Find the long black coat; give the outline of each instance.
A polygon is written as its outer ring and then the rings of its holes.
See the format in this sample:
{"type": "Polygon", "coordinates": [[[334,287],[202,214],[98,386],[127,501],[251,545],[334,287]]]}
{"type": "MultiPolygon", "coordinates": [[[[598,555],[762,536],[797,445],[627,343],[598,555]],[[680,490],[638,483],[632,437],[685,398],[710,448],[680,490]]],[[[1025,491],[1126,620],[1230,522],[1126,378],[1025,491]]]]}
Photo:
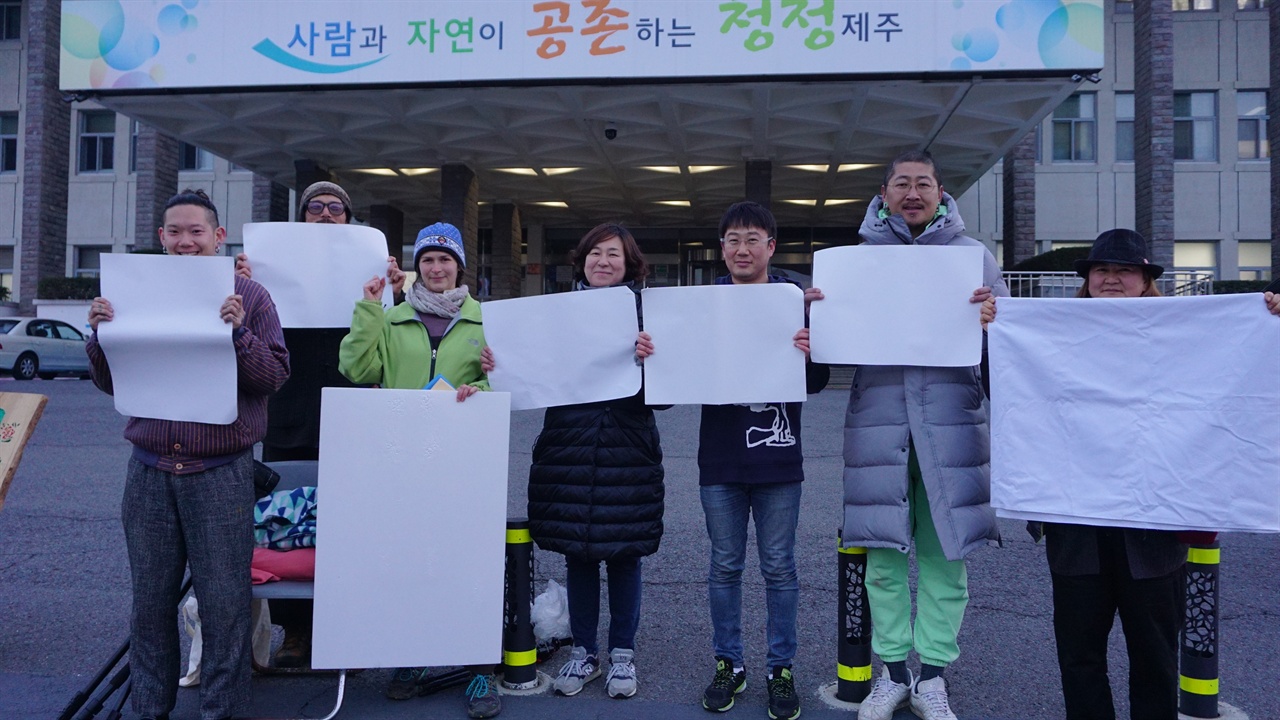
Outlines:
{"type": "Polygon", "coordinates": [[[630,398],[547,409],[542,432],[535,443],[528,492],[528,511],[532,538],[543,549],[588,560],[606,560],[618,557],[641,557],[656,553],[663,531],[664,473],[659,435],[652,410],[643,404],[642,392],[630,398]]]}

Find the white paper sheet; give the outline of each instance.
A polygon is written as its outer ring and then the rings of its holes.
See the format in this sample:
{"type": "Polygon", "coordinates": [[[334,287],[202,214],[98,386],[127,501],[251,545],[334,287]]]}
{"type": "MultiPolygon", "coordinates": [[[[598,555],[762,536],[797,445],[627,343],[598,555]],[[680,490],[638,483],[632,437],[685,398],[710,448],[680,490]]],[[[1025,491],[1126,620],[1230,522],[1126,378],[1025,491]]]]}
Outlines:
{"type": "Polygon", "coordinates": [[[322,393],[315,597],[312,667],[320,668],[439,666],[501,662],[510,411],[507,393],[481,392],[458,404],[453,393],[412,390],[325,388],[322,393]]]}
{"type": "Polygon", "coordinates": [[[1173,298],[1091,299],[998,299],[996,320],[988,328],[992,377],[992,506],[1004,517],[1165,529],[1280,532],[1280,318],[1269,315],[1259,294],[1173,298]]]}
{"type": "Polygon", "coordinates": [[[98,337],[111,369],[116,410],[125,416],[228,425],[237,418],[237,369],[231,325],[222,320],[220,310],[227,297],[234,294],[234,259],[227,257],[186,257],[159,255],[104,254],[101,259],[101,293],[113,306],[114,320],[99,324],[98,337]]]}
{"type": "Polygon", "coordinates": [[[797,402],[806,400],[805,359],[803,352],[793,346],[793,337],[804,325],[803,291],[789,283],[652,288],[642,291],[644,325],[654,342],[654,354],[644,360],[645,398],[648,404],[727,404],[797,402]]]}
{"type": "MultiPolygon", "coordinates": [[[[312,328],[349,327],[352,319],[353,304],[363,298],[363,285],[374,277],[385,277],[387,270],[387,246],[384,234],[375,228],[353,225],[275,222],[271,223],[248,223],[243,226],[244,251],[250,262],[254,279],[267,289],[275,302],[282,326],[288,328],[312,328]]],[[[389,283],[383,294],[383,307],[391,307],[392,291],[389,283]]]]}
{"type": "Polygon", "coordinates": [[[961,367],[977,365],[981,361],[982,339],[978,304],[968,302],[974,291],[983,285],[983,249],[979,247],[858,245],[820,250],[814,254],[813,286],[820,289],[826,299],[810,304],[811,354],[814,362],[840,364],[894,365],[961,367]]]}
{"type": "Polygon", "coordinates": [[[641,388],[642,374],[634,359],[638,325],[634,292],[625,286],[487,302],[483,306],[485,339],[495,355],[495,370],[487,376],[493,389],[510,392],[513,411],[617,399],[634,395],[641,388]]]}

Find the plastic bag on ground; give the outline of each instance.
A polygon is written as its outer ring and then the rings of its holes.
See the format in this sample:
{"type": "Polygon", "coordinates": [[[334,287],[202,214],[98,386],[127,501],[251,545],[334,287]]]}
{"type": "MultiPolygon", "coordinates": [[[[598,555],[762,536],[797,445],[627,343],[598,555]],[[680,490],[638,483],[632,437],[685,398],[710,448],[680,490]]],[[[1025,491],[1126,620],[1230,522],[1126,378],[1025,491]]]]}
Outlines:
{"type": "MultiPolygon", "coordinates": [[[[193,593],[182,604],[180,613],[183,629],[191,639],[187,670],[186,674],[179,679],[179,687],[190,687],[199,685],[202,650],[202,639],[197,597],[193,593]]],[[[252,652],[254,660],[259,666],[266,667],[270,661],[271,628],[269,607],[266,600],[258,599],[253,601],[251,606],[252,652]]]]}
{"type": "Polygon", "coordinates": [[[531,618],[534,628],[534,634],[539,646],[556,645],[557,641],[571,638],[567,600],[567,593],[564,587],[553,580],[548,580],[546,590],[535,598],[531,611],[531,618]]]}

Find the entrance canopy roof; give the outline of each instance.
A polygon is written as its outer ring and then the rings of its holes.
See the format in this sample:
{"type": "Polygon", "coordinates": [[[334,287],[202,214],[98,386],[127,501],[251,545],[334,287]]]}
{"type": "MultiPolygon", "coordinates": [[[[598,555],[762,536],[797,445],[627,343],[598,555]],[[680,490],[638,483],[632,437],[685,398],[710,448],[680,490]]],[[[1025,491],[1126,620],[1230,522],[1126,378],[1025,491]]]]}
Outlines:
{"type": "Polygon", "coordinates": [[[744,197],[745,160],[771,161],[774,211],[782,225],[856,226],[880,185],[884,162],[905,149],[928,148],[940,162],[947,190],[959,195],[1102,63],[1102,0],[924,1],[891,5],[861,0],[754,0],[749,3],[601,0],[378,3],[277,0],[271,3],[63,0],[63,87],[288,185],[293,183],[294,160],[309,159],[335,172],[358,206],[385,202],[405,211],[407,227],[428,223],[439,215],[440,165],[463,162],[477,173],[481,202],[516,202],[526,222],[578,227],[613,218],[644,227],[714,225],[725,206],[744,197]]]}

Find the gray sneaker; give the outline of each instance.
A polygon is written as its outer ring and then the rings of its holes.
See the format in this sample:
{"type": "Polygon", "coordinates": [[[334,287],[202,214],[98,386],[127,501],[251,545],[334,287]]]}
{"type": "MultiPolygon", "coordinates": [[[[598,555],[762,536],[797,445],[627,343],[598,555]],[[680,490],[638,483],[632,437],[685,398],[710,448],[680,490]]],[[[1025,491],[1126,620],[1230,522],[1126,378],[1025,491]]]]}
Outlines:
{"type": "Polygon", "coordinates": [[[611,666],[606,678],[606,687],[608,695],[613,698],[629,698],[636,694],[637,690],[636,670],[633,662],[634,656],[634,651],[630,649],[613,649],[610,653],[611,666]]]}
{"type": "Polygon", "coordinates": [[[875,683],[870,693],[860,704],[857,716],[859,720],[890,720],[897,710],[908,705],[912,692],[912,681],[909,673],[907,684],[900,684],[893,681],[890,676],[888,668],[883,668],[880,676],[875,683]]]}
{"type": "Polygon", "coordinates": [[[941,677],[936,677],[927,681],[916,682],[911,690],[910,704],[912,712],[923,720],[957,720],[957,716],[952,711],[949,706],[949,700],[945,680],[941,677]]]}
{"type": "Polygon", "coordinates": [[[596,656],[587,654],[585,648],[578,646],[574,646],[571,651],[570,659],[560,670],[553,684],[556,693],[566,696],[573,696],[580,692],[585,684],[599,677],[601,673],[596,656]]]}

